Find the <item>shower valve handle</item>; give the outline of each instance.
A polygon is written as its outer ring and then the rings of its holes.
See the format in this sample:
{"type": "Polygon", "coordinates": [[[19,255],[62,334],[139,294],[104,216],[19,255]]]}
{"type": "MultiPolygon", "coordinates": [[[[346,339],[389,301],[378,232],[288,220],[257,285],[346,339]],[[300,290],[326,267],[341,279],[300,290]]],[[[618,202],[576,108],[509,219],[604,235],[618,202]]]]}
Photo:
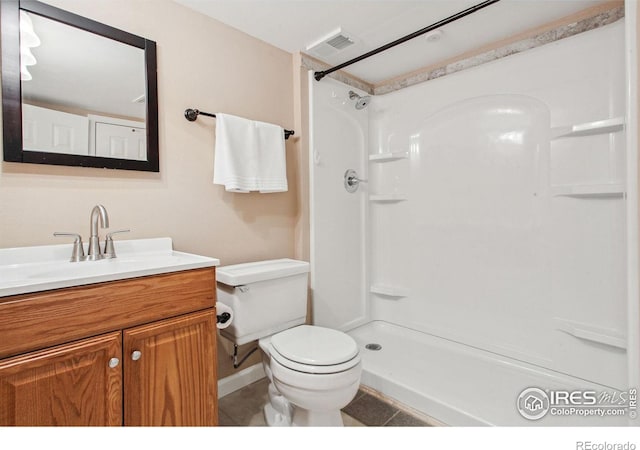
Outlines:
{"type": "Polygon", "coordinates": [[[347,181],[350,185],[354,185],[359,183],[361,182],[365,182],[369,181],[365,179],[361,179],[355,176],[352,176],[348,177],[347,181]]]}
{"type": "Polygon", "coordinates": [[[348,169],[344,175],[344,184],[345,188],[349,193],[353,193],[357,190],[360,183],[363,182],[367,182],[367,180],[359,178],[356,171],[352,169],[348,169]]]}

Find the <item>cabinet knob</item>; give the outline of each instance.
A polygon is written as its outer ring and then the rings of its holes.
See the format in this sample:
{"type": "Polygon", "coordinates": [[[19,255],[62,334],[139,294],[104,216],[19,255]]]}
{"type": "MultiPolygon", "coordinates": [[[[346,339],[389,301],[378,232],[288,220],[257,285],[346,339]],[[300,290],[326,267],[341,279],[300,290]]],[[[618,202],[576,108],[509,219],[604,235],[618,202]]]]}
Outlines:
{"type": "Polygon", "coordinates": [[[142,355],[142,354],[140,351],[136,350],[137,351],[133,351],[131,355],[132,360],[136,361],[140,359],[142,355]]]}
{"type": "Polygon", "coordinates": [[[115,357],[114,357],[110,359],[108,364],[110,368],[114,368],[118,366],[119,364],[119,359],[115,357]]]}

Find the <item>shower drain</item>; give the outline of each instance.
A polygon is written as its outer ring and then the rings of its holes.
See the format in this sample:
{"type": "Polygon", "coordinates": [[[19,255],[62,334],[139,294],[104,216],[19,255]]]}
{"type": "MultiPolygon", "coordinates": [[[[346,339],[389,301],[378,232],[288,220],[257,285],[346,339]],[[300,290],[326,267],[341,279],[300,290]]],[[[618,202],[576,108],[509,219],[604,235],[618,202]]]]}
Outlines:
{"type": "Polygon", "coordinates": [[[374,343],[370,343],[365,345],[365,348],[369,350],[377,351],[382,349],[382,347],[380,344],[374,343]]]}

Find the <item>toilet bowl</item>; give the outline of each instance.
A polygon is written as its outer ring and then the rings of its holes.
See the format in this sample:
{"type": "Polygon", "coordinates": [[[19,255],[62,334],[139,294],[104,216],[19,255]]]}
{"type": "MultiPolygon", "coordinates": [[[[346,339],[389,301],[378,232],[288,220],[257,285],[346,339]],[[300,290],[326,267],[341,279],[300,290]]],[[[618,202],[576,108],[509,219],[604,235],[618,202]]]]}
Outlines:
{"type": "Polygon", "coordinates": [[[357,345],[351,337],[339,331],[317,326],[302,325],[260,340],[260,346],[265,356],[263,362],[270,381],[269,402],[265,407],[265,419],[270,426],[343,426],[340,409],[347,405],[357,394],[362,371],[362,364],[357,345]]]}
{"type": "Polygon", "coordinates": [[[356,395],[361,377],[362,367],[358,345],[350,336],[338,330],[306,324],[307,285],[309,266],[306,262],[287,259],[279,259],[219,267],[216,271],[218,279],[217,301],[230,307],[234,312],[234,318],[230,326],[220,331],[222,336],[230,340],[238,346],[257,339],[263,352],[263,366],[269,381],[269,400],[264,408],[266,423],[271,426],[343,426],[340,409],[347,405],[356,395]]]}

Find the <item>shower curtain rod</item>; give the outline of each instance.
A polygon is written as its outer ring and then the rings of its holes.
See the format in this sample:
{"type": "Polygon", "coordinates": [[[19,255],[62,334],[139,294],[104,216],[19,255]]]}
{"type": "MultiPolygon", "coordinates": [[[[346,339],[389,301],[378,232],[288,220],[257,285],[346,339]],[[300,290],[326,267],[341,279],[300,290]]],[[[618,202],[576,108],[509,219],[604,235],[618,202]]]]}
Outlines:
{"type": "MultiPolygon", "coordinates": [[[[185,117],[188,121],[195,121],[198,115],[201,115],[216,118],[216,115],[211,113],[205,112],[195,109],[187,108],[184,113],[185,117]]],[[[285,140],[296,133],[294,130],[290,130],[284,129],[284,134],[285,140]]]]}
{"type": "Polygon", "coordinates": [[[327,75],[333,72],[341,69],[355,63],[384,51],[435,29],[464,17],[499,1],[501,0],[487,0],[439,21],[408,35],[407,35],[396,40],[343,63],[323,71],[317,71],[314,73],[314,77],[318,82],[327,75]]]}

